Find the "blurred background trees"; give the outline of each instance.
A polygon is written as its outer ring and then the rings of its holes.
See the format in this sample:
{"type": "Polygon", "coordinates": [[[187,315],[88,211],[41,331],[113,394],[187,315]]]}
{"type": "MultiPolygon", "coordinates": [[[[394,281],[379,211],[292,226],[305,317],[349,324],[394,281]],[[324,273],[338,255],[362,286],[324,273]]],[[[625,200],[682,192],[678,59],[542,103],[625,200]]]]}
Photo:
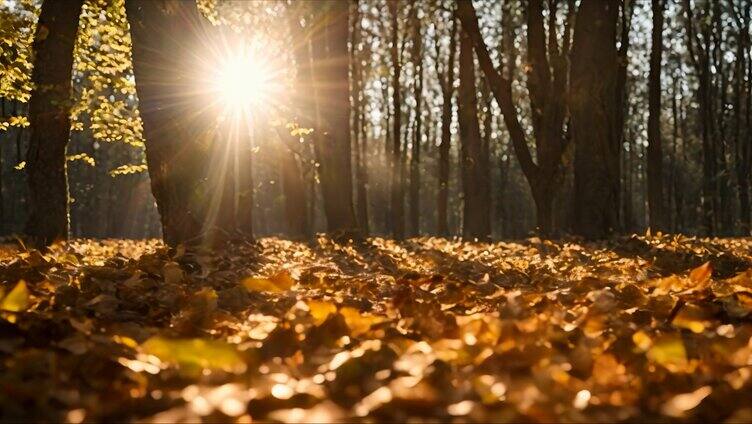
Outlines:
{"type": "MultiPolygon", "coordinates": [[[[443,0],[328,2],[238,2],[201,0],[196,5],[208,23],[231,27],[238,35],[271,39],[287,72],[280,77],[289,88],[287,96],[254,117],[253,126],[240,130],[250,141],[244,179],[250,191],[248,214],[255,234],[304,237],[318,231],[341,230],[397,237],[438,234],[482,238],[519,238],[535,232],[553,236],[572,233],[595,237],[648,229],[703,235],[750,235],[750,148],[752,141],[752,77],[750,31],[752,4],[743,0],[606,0],[477,0],[472,2],[443,0]]],[[[146,164],[144,132],[131,62],[131,35],[124,1],[84,0],[80,14],[71,70],[70,135],[67,154],[71,237],[157,237],[162,234],[146,164]]],[[[34,207],[25,182],[33,169],[28,153],[35,129],[29,127],[34,37],[43,2],[36,0],[0,0],[0,195],[0,234],[22,234],[34,207]]]]}

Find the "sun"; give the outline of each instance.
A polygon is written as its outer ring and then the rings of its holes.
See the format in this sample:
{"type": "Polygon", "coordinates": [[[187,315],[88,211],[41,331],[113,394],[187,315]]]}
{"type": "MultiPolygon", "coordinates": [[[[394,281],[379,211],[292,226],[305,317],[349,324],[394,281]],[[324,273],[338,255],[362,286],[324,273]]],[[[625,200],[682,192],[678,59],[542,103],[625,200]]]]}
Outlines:
{"type": "Polygon", "coordinates": [[[257,55],[245,51],[241,51],[229,56],[220,62],[214,77],[214,88],[226,108],[237,111],[251,107],[256,107],[269,101],[276,85],[274,73],[268,63],[257,55]]]}

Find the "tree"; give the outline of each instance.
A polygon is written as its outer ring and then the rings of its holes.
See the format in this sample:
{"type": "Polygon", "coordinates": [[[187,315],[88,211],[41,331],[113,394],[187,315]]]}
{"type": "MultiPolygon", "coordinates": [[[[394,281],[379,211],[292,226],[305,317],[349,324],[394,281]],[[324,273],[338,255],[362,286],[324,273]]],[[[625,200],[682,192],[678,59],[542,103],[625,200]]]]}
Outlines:
{"type": "Polygon", "coordinates": [[[353,89],[353,125],[352,132],[355,142],[355,152],[354,150],[357,183],[356,190],[356,215],[360,228],[364,235],[369,234],[368,189],[368,168],[367,163],[368,141],[366,130],[365,113],[366,95],[363,84],[365,73],[366,62],[363,58],[370,60],[368,53],[370,49],[368,43],[362,41],[363,31],[361,22],[362,18],[358,2],[354,2],[354,8],[352,28],[351,74],[353,89]],[[359,53],[362,48],[363,53],[359,53]]]}
{"type": "Polygon", "coordinates": [[[460,67],[459,78],[460,82],[458,96],[461,156],[462,185],[464,198],[463,217],[463,237],[471,239],[475,238],[483,240],[490,238],[490,195],[487,151],[483,149],[478,118],[478,106],[473,48],[471,40],[466,34],[462,34],[460,41],[459,63],[460,67]]]}
{"type": "Polygon", "coordinates": [[[83,0],[65,2],[46,0],[43,4],[33,44],[35,55],[32,79],[34,84],[29,109],[29,120],[31,127],[31,136],[26,158],[27,162],[29,193],[29,215],[26,232],[32,245],[45,246],[57,240],[67,238],[69,229],[68,206],[69,201],[66,168],[66,150],[71,126],[69,117],[73,50],[83,0]]]}
{"type": "Polygon", "coordinates": [[[422,123],[422,108],[423,98],[422,94],[424,74],[422,57],[422,39],[421,22],[418,16],[418,5],[414,4],[411,11],[410,20],[413,32],[412,37],[412,51],[411,56],[415,81],[413,86],[414,90],[414,97],[416,102],[415,111],[415,125],[412,140],[412,154],[410,164],[410,192],[409,197],[410,213],[409,218],[411,235],[416,236],[420,233],[420,189],[421,143],[423,126],[422,123]]]}
{"type": "Polygon", "coordinates": [[[316,6],[321,8],[321,21],[311,33],[313,86],[318,120],[314,137],[314,149],[320,166],[318,170],[320,178],[328,231],[350,233],[358,229],[353,206],[351,155],[349,68],[348,42],[349,38],[349,2],[337,1],[328,1],[316,6]]]}
{"type": "Polygon", "coordinates": [[[618,65],[618,54],[616,46],[617,24],[619,13],[619,0],[582,0],[577,14],[572,45],[569,104],[572,122],[571,129],[575,147],[574,171],[575,185],[575,232],[587,238],[602,238],[619,228],[620,162],[620,129],[617,125],[621,112],[617,102],[619,90],[617,81],[618,65]]]}
{"type": "Polygon", "coordinates": [[[442,97],[441,122],[441,132],[439,149],[437,212],[437,231],[440,236],[449,236],[448,209],[449,186],[451,137],[452,109],[452,99],[454,91],[454,74],[457,32],[457,20],[453,12],[451,20],[451,25],[448,58],[446,62],[439,60],[440,53],[438,37],[437,36],[436,51],[437,69],[442,97]]]}
{"type": "Polygon", "coordinates": [[[391,217],[392,234],[395,239],[402,239],[405,235],[404,196],[404,173],[401,144],[402,140],[402,114],[401,110],[402,104],[401,95],[400,78],[402,71],[402,61],[400,48],[399,25],[399,0],[387,0],[390,15],[392,35],[390,53],[393,67],[391,76],[393,117],[392,118],[392,143],[390,169],[391,217]]]}
{"type": "Polygon", "coordinates": [[[742,7],[738,7],[730,0],[730,10],[737,35],[737,45],[735,63],[734,103],[733,108],[735,114],[734,119],[735,158],[740,210],[741,233],[747,237],[752,229],[751,219],[752,209],[750,205],[750,169],[752,157],[752,142],[750,138],[752,127],[752,67],[750,63],[750,29],[752,25],[752,3],[747,3],[742,7]],[[743,139],[745,132],[747,137],[743,139]]]}
{"type": "Polygon", "coordinates": [[[246,196],[241,203],[249,205],[247,188],[232,184],[238,172],[249,169],[250,163],[231,167],[230,157],[250,162],[250,155],[238,156],[232,153],[229,140],[218,140],[216,128],[217,108],[206,105],[217,105],[212,92],[202,89],[204,74],[212,70],[201,64],[208,62],[195,52],[212,52],[211,44],[220,40],[218,30],[203,17],[194,1],[150,0],[130,0],[125,3],[131,31],[133,64],[146,145],[146,156],[153,192],[161,218],[164,239],[169,245],[220,242],[240,231],[248,232],[250,208],[245,207],[241,210],[237,209],[239,193],[244,192],[246,196]]]}
{"type": "MultiPolygon", "coordinates": [[[[553,202],[562,178],[562,159],[568,147],[569,139],[565,136],[567,79],[569,68],[568,56],[570,48],[571,21],[574,15],[574,1],[569,1],[567,17],[562,34],[562,46],[556,39],[556,13],[558,2],[549,2],[548,38],[544,28],[542,0],[531,0],[528,4],[527,16],[528,63],[528,89],[532,113],[533,133],[535,140],[537,162],[533,160],[525,133],[520,121],[512,94],[512,75],[505,76],[495,68],[480,32],[477,14],[471,1],[458,1],[457,12],[465,31],[472,41],[481,68],[500,107],[518,160],[531,189],[536,206],[536,214],[539,232],[544,235],[550,235],[556,231],[553,212],[553,202]]],[[[506,51],[508,63],[513,63],[515,59],[510,51],[506,51]]]]}
{"type": "Polygon", "coordinates": [[[702,146],[702,195],[701,200],[704,230],[705,234],[712,235],[717,228],[715,215],[718,210],[715,189],[717,170],[714,140],[715,124],[711,108],[711,79],[712,75],[710,59],[710,38],[711,34],[710,16],[710,2],[705,3],[700,21],[700,35],[696,32],[695,13],[689,0],[685,0],[684,5],[686,16],[685,20],[688,55],[696,73],[699,81],[697,95],[699,105],[698,114],[698,119],[701,130],[702,146]]]}
{"type": "Polygon", "coordinates": [[[665,211],[663,191],[663,160],[661,126],[661,94],[662,88],[661,83],[663,40],[663,27],[665,0],[652,0],[652,41],[650,57],[649,92],[648,144],[647,151],[648,197],[650,220],[650,227],[654,230],[665,230],[667,221],[665,211]]]}

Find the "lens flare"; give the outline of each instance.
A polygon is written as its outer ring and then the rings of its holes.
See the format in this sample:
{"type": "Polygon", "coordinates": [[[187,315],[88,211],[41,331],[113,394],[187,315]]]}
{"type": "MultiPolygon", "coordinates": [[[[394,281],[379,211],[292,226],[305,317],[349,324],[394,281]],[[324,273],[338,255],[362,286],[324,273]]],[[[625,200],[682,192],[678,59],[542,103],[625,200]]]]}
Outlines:
{"type": "Polygon", "coordinates": [[[256,106],[269,100],[269,96],[272,92],[275,84],[273,73],[267,64],[254,55],[245,52],[241,52],[223,61],[216,72],[214,86],[226,108],[237,109],[249,106],[256,106]]]}

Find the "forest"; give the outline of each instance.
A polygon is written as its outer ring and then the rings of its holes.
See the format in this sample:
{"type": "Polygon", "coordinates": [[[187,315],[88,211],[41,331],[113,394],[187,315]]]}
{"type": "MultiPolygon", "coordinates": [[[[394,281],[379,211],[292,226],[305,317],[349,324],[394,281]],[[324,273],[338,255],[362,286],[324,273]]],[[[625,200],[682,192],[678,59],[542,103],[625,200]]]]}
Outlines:
{"type": "Polygon", "coordinates": [[[536,422],[752,422],[752,0],[0,0],[0,421],[5,422],[536,422]]]}

